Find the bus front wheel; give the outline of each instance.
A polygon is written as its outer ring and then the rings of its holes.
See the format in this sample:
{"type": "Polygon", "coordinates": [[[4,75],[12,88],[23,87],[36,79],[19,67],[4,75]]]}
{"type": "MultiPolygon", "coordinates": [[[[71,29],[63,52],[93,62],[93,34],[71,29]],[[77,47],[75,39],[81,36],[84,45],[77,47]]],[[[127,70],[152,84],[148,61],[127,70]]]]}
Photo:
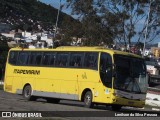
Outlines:
{"type": "Polygon", "coordinates": [[[92,108],[94,104],[92,102],[92,95],[91,91],[87,91],[84,96],[84,101],[85,107],[90,108],[92,108]]]}
{"type": "Polygon", "coordinates": [[[32,89],[30,85],[28,85],[24,87],[23,92],[23,97],[27,100],[33,101],[37,99],[33,96],[31,96],[32,89]]]}

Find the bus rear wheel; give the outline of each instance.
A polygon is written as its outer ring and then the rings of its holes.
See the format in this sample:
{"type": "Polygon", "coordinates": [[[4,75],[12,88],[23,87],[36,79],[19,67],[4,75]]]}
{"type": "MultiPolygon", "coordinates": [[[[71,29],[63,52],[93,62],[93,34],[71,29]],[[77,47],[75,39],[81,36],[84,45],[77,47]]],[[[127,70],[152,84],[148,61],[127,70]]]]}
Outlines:
{"type": "Polygon", "coordinates": [[[90,108],[92,108],[94,105],[92,101],[92,95],[91,91],[87,91],[84,96],[84,101],[85,107],[90,108]]]}
{"type": "Polygon", "coordinates": [[[35,101],[36,99],[37,98],[31,95],[32,89],[30,85],[28,85],[24,87],[23,92],[23,97],[27,100],[31,101],[35,101]]]}

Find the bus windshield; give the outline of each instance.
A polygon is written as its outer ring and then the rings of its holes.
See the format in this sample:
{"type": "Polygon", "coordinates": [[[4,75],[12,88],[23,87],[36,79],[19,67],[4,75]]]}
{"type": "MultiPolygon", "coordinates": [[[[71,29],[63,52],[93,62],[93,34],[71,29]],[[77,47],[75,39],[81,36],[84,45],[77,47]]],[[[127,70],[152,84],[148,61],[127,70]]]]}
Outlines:
{"type": "Polygon", "coordinates": [[[147,83],[146,74],[146,66],[144,60],[140,58],[131,57],[131,56],[118,55],[114,55],[115,70],[116,74],[114,84],[114,88],[117,89],[130,92],[137,93],[146,93],[147,89],[148,81],[147,83]]]}

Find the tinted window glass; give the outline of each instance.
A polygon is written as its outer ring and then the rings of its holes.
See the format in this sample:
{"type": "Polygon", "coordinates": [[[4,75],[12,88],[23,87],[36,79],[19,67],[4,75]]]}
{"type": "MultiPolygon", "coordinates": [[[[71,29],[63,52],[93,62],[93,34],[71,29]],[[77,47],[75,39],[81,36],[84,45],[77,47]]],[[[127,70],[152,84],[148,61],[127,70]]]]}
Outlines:
{"type": "Polygon", "coordinates": [[[17,62],[18,65],[26,65],[28,62],[29,56],[29,52],[19,52],[19,54],[17,62]]]}
{"type": "Polygon", "coordinates": [[[98,53],[87,53],[85,54],[84,63],[84,67],[97,69],[97,63],[98,57],[98,53]]]}
{"type": "Polygon", "coordinates": [[[63,66],[61,67],[66,66],[67,66],[68,62],[68,58],[69,54],[67,53],[57,53],[56,66],[63,66]]]}
{"type": "Polygon", "coordinates": [[[30,56],[29,60],[29,64],[32,65],[34,64],[35,58],[36,53],[31,53],[30,56]]]}
{"type": "Polygon", "coordinates": [[[36,65],[40,65],[41,63],[42,57],[42,53],[37,53],[35,57],[35,63],[36,65]]]}
{"type": "Polygon", "coordinates": [[[17,60],[18,54],[19,53],[15,51],[11,51],[9,55],[9,63],[15,65],[17,60]]]}
{"type": "Polygon", "coordinates": [[[41,53],[37,52],[39,53],[33,52],[30,54],[29,64],[32,65],[40,65],[42,57],[42,53],[40,52],[41,53]]]}
{"type": "Polygon", "coordinates": [[[57,54],[53,53],[51,54],[50,55],[50,65],[54,66],[55,65],[56,55],[57,54]]]}
{"type": "Polygon", "coordinates": [[[76,67],[82,67],[83,55],[85,54],[81,53],[71,53],[70,59],[69,66],[76,67]]]}
{"type": "Polygon", "coordinates": [[[106,53],[101,53],[100,60],[100,75],[102,82],[105,86],[110,87],[112,86],[112,59],[110,55],[106,53]]]}
{"type": "Polygon", "coordinates": [[[49,62],[51,57],[51,53],[46,53],[46,52],[43,54],[42,65],[49,65],[49,62]]]}

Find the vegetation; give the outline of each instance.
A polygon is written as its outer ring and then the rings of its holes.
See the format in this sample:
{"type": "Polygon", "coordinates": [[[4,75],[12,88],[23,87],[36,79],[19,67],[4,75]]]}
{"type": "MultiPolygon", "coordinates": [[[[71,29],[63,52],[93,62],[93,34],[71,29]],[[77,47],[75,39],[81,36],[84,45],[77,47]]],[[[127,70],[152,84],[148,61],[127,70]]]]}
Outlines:
{"type": "MultiPolygon", "coordinates": [[[[0,18],[0,22],[7,23],[13,26],[13,28],[18,29],[26,30],[28,31],[32,31],[43,30],[52,31],[56,22],[57,11],[58,10],[49,5],[47,5],[36,0],[0,0],[0,18]],[[40,25],[40,29],[39,30],[38,25],[40,25]]],[[[58,26],[59,24],[60,26],[63,20],[65,16],[69,17],[72,20],[74,21],[74,19],[66,14],[61,12],[60,13],[58,26]]]]}
{"type": "MultiPolygon", "coordinates": [[[[58,25],[61,29],[60,34],[55,37],[62,40],[64,44],[65,44],[71,41],[71,37],[76,37],[76,38],[80,37],[86,39],[84,42],[84,45],[92,45],[107,44],[107,45],[118,42],[124,44],[127,48],[127,44],[131,44],[133,41],[142,42],[144,41],[146,31],[146,27],[148,26],[147,39],[149,41],[155,40],[160,33],[158,28],[159,22],[158,15],[159,17],[159,10],[160,6],[157,0],[152,0],[152,2],[149,0],[66,0],[68,6],[72,8],[72,13],[79,15],[79,21],[72,18],[72,17],[60,12],[59,20],[58,25]],[[150,11],[149,14],[145,11],[150,11]],[[148,25],[146,24],[148,19],[148,25]]],[[[53,32],[54,27],[56,22],[57,13],[57,9],[56,9],[49,5],[42,3],[37,0],[1,0],[0,3],[0,22],[4,22],[12,25],[16,29],[21,28],[19,29],[30,31],[41,31],[45,30],[53,32]]]]}
{"type": "Polygon", "coordinates": [[[130,45],[132,41],[142,42],[144,41],[145,33],[147,33],[147,41],[151,41],[157,38],[160,31],[158,27],[160,23],[159,21],[160,3],[158,0],[67,0],[68,4],[72,9],[74,14],[75,14],[79,15],[82,22],[82,27],[84,32],[83,35],[84,36],[90,39],[92,44],[96,44],[101,42],[108,43],[118,42],[119,43],[125,43],[125,46],[130,45]],[[146,28],[148,28],[148,31],[146,31],[146,28]]]}
{"type": "MultiPolygon", "coordinates": [[[[3,79],[5,66],[6,61],[9,48],[8,49],[7,41],[5,40],[2,41],[1,38],[2,40],[2,36],[0,36],[0,80],[3,79]]],[[[4,38],[3,37],[3,39],[4,39],[4,38]]]]}

